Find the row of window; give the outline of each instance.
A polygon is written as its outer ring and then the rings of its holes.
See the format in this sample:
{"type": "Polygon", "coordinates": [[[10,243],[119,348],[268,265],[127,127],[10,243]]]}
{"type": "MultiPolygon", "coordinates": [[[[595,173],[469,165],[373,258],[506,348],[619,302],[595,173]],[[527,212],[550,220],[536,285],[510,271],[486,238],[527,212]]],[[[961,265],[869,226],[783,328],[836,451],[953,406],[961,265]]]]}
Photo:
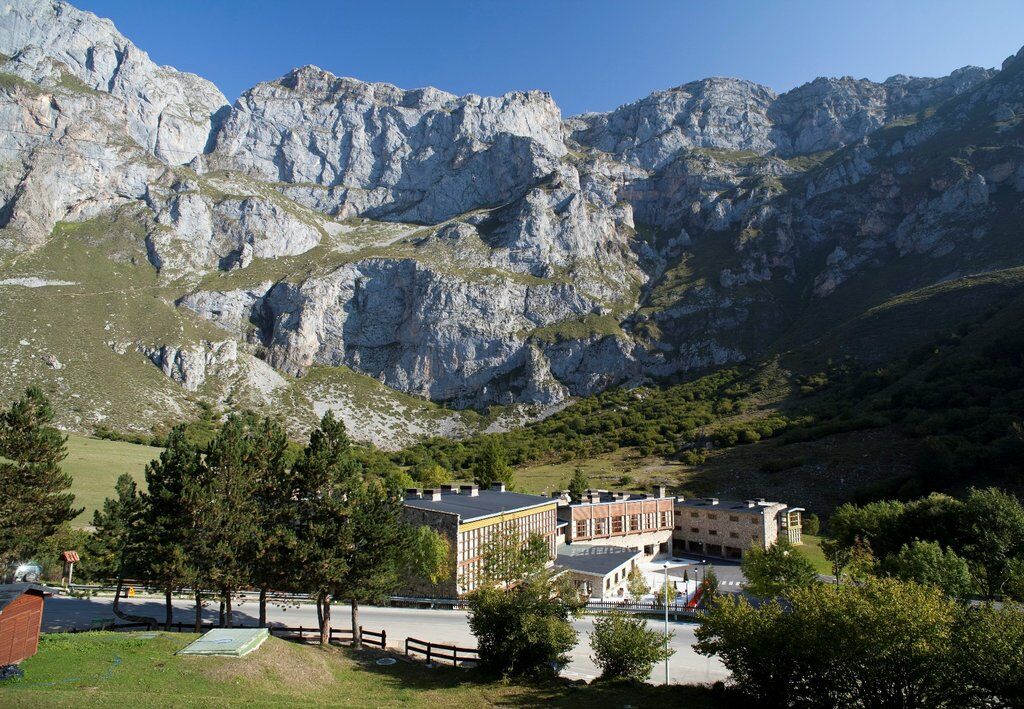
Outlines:
{"type": "MultiPolygon", "coordinates": [[[[714,512],[708,512],[706,515],[706,519],[711,520],[718,520],[718,513],[714,512]]],[[[700,511],[690,511],[689,516],[694,519],[697,519],[701,517],[700,511]]],[[[727,515],[730,522],[739,522],[741,517],[737,515],[727,515]]],[[[752,516],[747,519],[753,524],[758,524],[759,520],[757,516],[752,516]]],[[[682,515],[682,510],[677,509],[675,513],[678,515],[682,515]]]]}
{"type": "Polygon", "coordinates": [[[574,525],[573,534],[573,539],[580,539],[590,537],[649,531],[671,527],[671,520],[669,511],[647,513],[612,517],[577,520],[574,525]]]}

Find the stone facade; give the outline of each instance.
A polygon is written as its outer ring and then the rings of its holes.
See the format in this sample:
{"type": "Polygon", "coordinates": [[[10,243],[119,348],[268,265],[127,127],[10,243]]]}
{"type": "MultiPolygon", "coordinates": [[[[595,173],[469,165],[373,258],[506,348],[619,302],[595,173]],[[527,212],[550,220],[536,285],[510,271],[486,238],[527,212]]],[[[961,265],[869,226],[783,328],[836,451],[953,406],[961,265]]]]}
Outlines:
{"type": "Polygon", "coordinates": [[[737,502],[721,501],[716,498],[686,500],[676,499],[674,514],[673,547],[676,553],[696,553],[713,557],[740,558],[750,548],[768,549],[783,536],[795,545],[801,544],[801,508],[790,507],[784,503],[766,501],[762,499],[737,502]]]}

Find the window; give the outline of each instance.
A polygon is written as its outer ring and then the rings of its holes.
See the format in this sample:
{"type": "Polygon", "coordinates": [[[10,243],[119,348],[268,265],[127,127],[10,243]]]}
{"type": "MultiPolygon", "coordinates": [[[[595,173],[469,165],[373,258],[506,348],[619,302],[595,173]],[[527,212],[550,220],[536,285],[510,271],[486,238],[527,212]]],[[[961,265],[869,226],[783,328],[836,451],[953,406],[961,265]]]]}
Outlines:
{"type": "Polygon", "coordinates": [[[578,538],[587,537],[587,520],[577,520],[575,526],[575,537],[578,538]]]}
{"type": "Polygon", "coordinates": [[[739,534],[736,532],[730,532],[730,537],[733,538],[739,538],[739,534]]]}
{"type": "Polygon", "coordinates": [[[739,521],[739,517],[735,515],[730,515],[729,518],[729,520],[733,522],[737,522],[739,521]]]}
{"type": "Polygon", "coordinates": [[[717,531],[713,529],[710,529],[708,533],[712,536],[717,536],[717,531]]]}
{"type": "Polygon", "coordinates": [[[717,514],[712,513],[708,513],[707,517],[708,517],[709,520],[717,520],[717,514]]]}
{"type": "Polygon", "coordinates": [[[622,516],[612,517],[612,534],[621,534],[623,531],[623,520],[622,516]]]}
{"type": "Polygon", "coordinates": [[[595,526],[594,533],[596,535],[603,535],[607,534],[607,519],[597,519],[593,521],[595,526]]]}
{"type": "Polygon", "coordinates": [[[699,532],[699,528],[695,527],[691,527],[690,531],[695,534],[698,534],[699,532]]]}
{"type": "Polygon", "coordinates": [[[691,518],[697,518],[699,517],[699,513],[697,512],[691,512],[690,514],[691,518]]]}
{"type": "Polygon", "coordinates": [[[755,517],[754,517],[750,519],[751,523],[756,525],[758,523],[758,519],[755,517]]]}
{"type": "Polygon", "coordinates": [[[677,531],[681,531],[682,530],[682,526],[680,525],[675,525],[674,529],[677,531]]]}

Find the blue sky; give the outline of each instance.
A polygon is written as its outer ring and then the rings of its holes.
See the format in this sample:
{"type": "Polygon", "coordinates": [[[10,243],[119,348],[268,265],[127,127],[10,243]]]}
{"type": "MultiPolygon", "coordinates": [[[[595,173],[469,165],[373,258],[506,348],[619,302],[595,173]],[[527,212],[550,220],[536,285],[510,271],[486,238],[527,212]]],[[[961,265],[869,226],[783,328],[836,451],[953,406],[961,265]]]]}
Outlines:
{"type": "Polygon", "coordinates": [[[964,65],[997,66],[1024,43],[1024,3],[1020,0],[901,0],[877,1],[805,0],[646,0],[403,0],[279,0],[71,0],[74,5],[112,19],[121,31],[158,61],[211,79],[232,100],[253,84],[278,77],[297,65],[315,64],[334,73],[411,88],[430,85],[455,93],[497,94],[516,89],[550,90],[565,115],[610,109],[655,91],[713,75],[746,78],[783,91],[822,75],[846,75],[881,80],[895,73],[937,76],[964,65]]]}

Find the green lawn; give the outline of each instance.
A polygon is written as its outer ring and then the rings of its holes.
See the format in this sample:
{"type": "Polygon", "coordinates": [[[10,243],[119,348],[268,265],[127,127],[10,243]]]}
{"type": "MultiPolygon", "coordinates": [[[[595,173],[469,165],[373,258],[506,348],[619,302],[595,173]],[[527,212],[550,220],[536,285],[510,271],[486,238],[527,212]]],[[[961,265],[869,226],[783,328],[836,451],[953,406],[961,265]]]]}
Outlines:
{"type": "Polygon", "coordinates": [[[586,685],[563,681],[548,683],[491,682],[471,669],[429,668],[401,657],[396,665],[378,666],[375,661],[382,653],[303,645],[271,637],[259,649],[243,658],[180,656],[173,654],[197,636],[189,634],[161,633],[149,639],[138,633],[93,632],[43,636],[38,654],[22,662],[25,678],[0,685],[0,705],[24,707],[125,707],[324,706],[466,708],[497,706],[636,707],[674,706],[711,707],[710,690],[703,687],[674,687],[586,685]]]}
{"type": "Polygon", "coordinates": [[[818,536],[803,534],[802,537],[803,545],[799,548],[802,553],[810,559],[818,573],[828,575],[832,575],[832,566],[825,558],[821,548],[822,537],[818,536]]]}
{"type": "Polygon", "coordinates": [[[71,523],[77,527],[83,527],[91,523],[93,511],[101,505],[104,499],[113,495],[116,478],[126,472],[132,474],[137,480],[142,481],[145,465],[160,454],[160,448],[92,438],[71,434],[67,442],[68,456],[63,463],[63,467],[73,478],[72,490],[75,494],[77,506],[85,507],[85,511],[71,523]]]}

